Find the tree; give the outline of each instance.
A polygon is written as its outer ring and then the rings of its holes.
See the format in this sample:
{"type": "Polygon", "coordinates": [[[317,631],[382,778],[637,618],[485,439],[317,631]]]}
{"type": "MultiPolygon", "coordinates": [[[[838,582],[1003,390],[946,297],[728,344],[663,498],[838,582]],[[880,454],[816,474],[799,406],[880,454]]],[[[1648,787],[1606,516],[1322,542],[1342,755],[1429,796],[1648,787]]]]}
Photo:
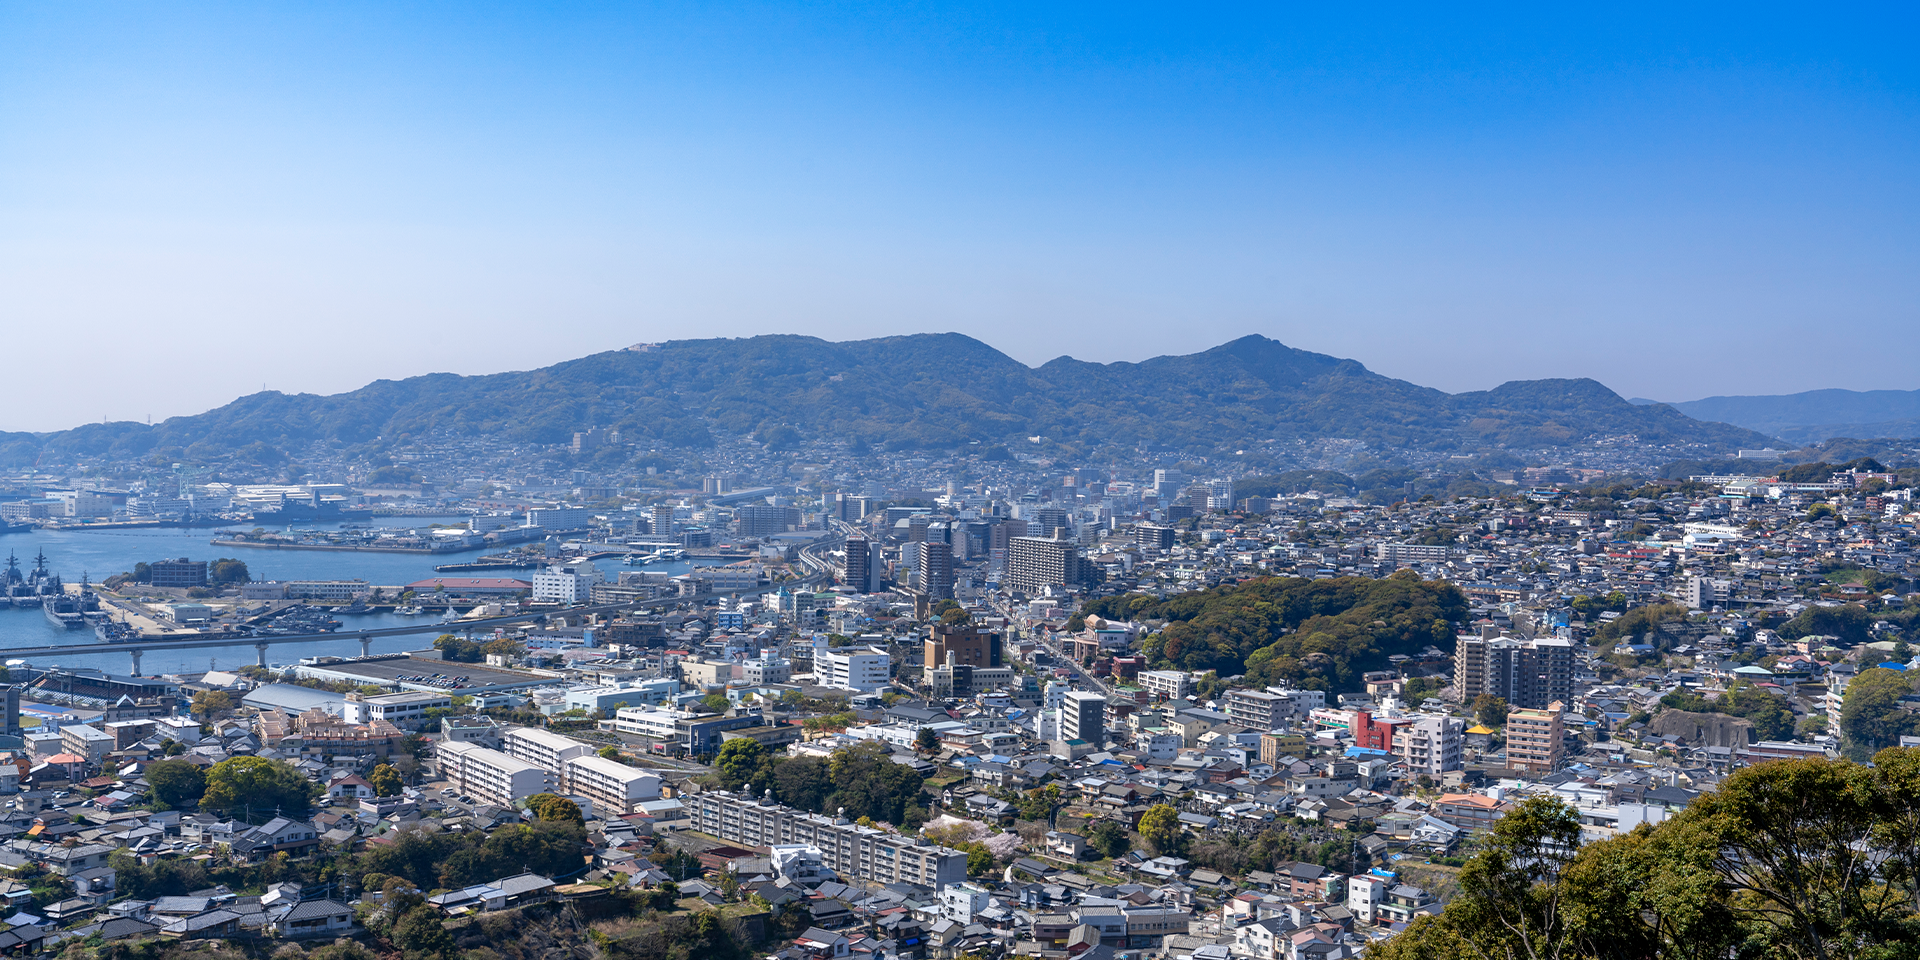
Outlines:
{"type": "Polygon", "coordinates": [[[219,558],[209,564],[208,576],[209,582],[221,585],[250,583],[251,579],[246,563],[238,559],[230,558],[219,558]]]}
{"type": "Polygon", "coordinates": [[[1177,854],[1183,847],[1185,837],[1177,808],[1167,804],[1158,804],[1148,809],[1141,817],[1137,831],[1151,846],[1156,853],[1163,855],[1177,854]]]}
{"type": "Polygon", "coordinates": [[[919,798],[924,777],[909,766],[894,761],[885,746],[876,741],[868,741],[835,753],[828,764],[834,791],[826,803],[829,809],[845,808],[849,817],[867,816],[876,821],[899,824],[907,808],[919,798]]]}
{"type": "Polygon", "coordinates": [[[216,763],[207,773],[207,786],[200,802],[203,808],[260,824],[275,816],[303,819],[309,815],[311,801],[324,791],[289,763],[258,757],[236,757],[216,763]]]}
{"type": "Polygon", "coordinates": [[[477,663],[484,659],[484,645],[450,634],[442,634],[432,643],[435,649],[441,651],[443,659],[454,662],[477,663]]]}
{"type": "Polygon", "coordinates": [[[930,754],[936,752],[939,748],[939,741],[937,736],[930,727],[922,727],[918,732],[915,739],[915,749],[922,754],[930,754]]]}
{"type": "Polygon", "coordinates": [[[618,747],[611,745],[607,745],[596,751],[596,755],[604,759],[611,760],[618,763],[626,764],[627,762],[625,755],[618,747]]]}
{"type": "Polygon", "coordinates": [[[823,757],[797,757],[778,763],[773,769],[771,777],[776,796],[781,802],[798,809],[814,812],[825,812],[827,800],[833,789],[829,761],[823,757]]]}
{"type": "Polygon", "coordinates": [[[1901,705],[1900,699],[1912,693],[1912,686],[1904,672],[1877,667],[1863,671],[1847,684],[1842,703],[1840,730],[1852,747],[1864,755],[1880,748],[1897,745],[1900,736],[1911,733],[1916,728],[1916,716],[1901,705]]]}
{"type": "Polygon", "coordinates": [[[723,743],[715,759],[714,766],[725,786],[731,790],[737,790],[750,781],[759,768],[766,755],[766,747],[757,741],[744,737],[738,737],[723,743]]]}
{"type": "Polygon", "coordinates": [[[1119,857],[1127,853],[1132,847],[1131,838],[1127,829],[1118,823],[1108,820],[1104,820],[1092,827],[1087,836],[1088,844],[1103,856],[1110,859],[1119,857]]]}
{"type": "Polygon", "coordinates": [[[544,823],[565,823],[584,824],[584,816],[578,805],[571,800],[551,793],[541,793],[528,797],[526,803],[527,810],[534,814],[537,820],[544,823]]]}
{"type": "Polygon", "coordinates": [[[1508,702],[1503,698],[1487,694],[1480,694],[1471,704],[1477,722],[1485,727],[1496,728],[1504,725],[1510,708],[1508,702]]]}
{"type": "Polygon", "coordinates": [[[446,929],[440,912],[432,906],[422,904],[409,909],[392,925],[389,938],[404,952],[405,960],[439,960],[455,956],[458,952],[456,943],[446,929]]]}
{"type": "Polygon", "coordinates": [[[151,568],[149,564],[145,562],[136,562],[130,576],[133,582],[143,584],[147,584],[151,583],[151,568]]]}
{"type": "Polygon", "coordinates": [[[213,690],[203,690],[195,693],[189,708],[205,722],[234,709],[233,697],[227,691],[213,690]]]}
{"type": "Polygon", "coordinates": [[[377,764],[368,776],[368,781],[377,797],[390,797],[397,796],[402,792],[403,786],[402,778],[395,768],[387,764],[377,764]]]}
{"type": "Polygon", "coordinates": [[[982,876],[991,872],[995,865],[995,858],[989,849],[980,841],[963,841],[953,845],[953,849],[967,854],[967,871],[970,876],[982,876]]]}
{"type": "Polygon", "coordinates": [[[168,759],[152,763],[146,769],[144,774],[154,801],[173,809],[180,809],[199,800],[205,791],[207,779],[206,773],[200,766],[183,759],[168,759]]]}
{"type": "Polygon", "coordinates": [[[726,712],[730,705],[728,698],[721,694],[712,694],[702,699],[701,703],[703,708],[708,712],[717,714],[726,712]]]}

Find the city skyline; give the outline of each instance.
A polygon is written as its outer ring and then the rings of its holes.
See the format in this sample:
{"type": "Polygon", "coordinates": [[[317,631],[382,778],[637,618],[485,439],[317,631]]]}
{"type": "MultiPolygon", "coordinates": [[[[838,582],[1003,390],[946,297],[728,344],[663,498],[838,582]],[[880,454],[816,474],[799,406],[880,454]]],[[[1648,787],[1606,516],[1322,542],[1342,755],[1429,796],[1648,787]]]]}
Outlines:
{"type": "Polygon", "coordinates": [[[1454,393],[1526,378],[1593,377],[1624,395],[1679,400],[1824,388],[1911,389],[1914,252],[1914,72],[1886,29],[1760,11],[1575,15],[1180,17],[1135,10],[658,8],[624,5],[587,12],[348,5],[301,12],[198,5],[163,12],[17,8],[0,14],[0,123],[18,134],[0,146],[0,304],[16,354],[64,359],[16,367],[15,391],[62,401],[13,405],[0,429],[39,430],[199,413],[261,388],[332,395],[384,378],[525,369],[643,341],[798,332],[838,340],[952,329],[1035,366],[1061,354],[1104,363],[1183,353],[1255,333],[1454,393]],[[1892,340],[1861,350],[1848,331],[1892,340]]]}

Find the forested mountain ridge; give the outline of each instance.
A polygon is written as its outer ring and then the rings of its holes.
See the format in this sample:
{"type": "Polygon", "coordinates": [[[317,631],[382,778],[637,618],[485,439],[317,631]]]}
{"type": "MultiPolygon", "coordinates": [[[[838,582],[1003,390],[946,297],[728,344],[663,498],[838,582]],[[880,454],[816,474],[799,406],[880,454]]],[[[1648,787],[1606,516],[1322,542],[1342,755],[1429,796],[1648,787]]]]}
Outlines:
{"type": "Polygon", "coordinates": [[[1690,416],[1735,424],[1796,442],[1812,442],[1838,437],[1868,438],[1920,436],[1920,390],[1885,390],[1857,391],[1841,389],[1822,389],[1787,395],[1718,396],[1668,405],[1690,416]]]}
{"type": "Polygon", "coordinates": [[[323,440],[355,445],[410,436],[486,436],[515,441],[558,443],[591,426],[617,427],[625,438],[670,447],[707,446],[715,434],[754,434],[775,443],[839,436],[893,449],[943,448],[1041,438],[1087,446],[1212,452],[1276,440],[1358,439],[1383,446],[1441,451],[1548,446],[1627,434],[1646,442],[1753,446],[1770,439],[1750,430],[1690,419],[1667,406],[1633,405],[1593,380],[1515,381],[1489,391],[1453,395],[1368,371],[1361,363],[1290,348],[1266,337],[1248,336],[1200,353],[1102,365],[1063,357],[1033,369],[972,338],[956,334],[925,334],[836,343],[799,335],[681,341],[602,353],[534,370],[478,376],[429,374],[330,396],[260,392],[208,412],[148,425],[130,422],[94,424],[47,435],[0,434],[0,464],[29,464],[48,457],[176,455],[211,458],[253,444],[296,445],[323,440]]]}

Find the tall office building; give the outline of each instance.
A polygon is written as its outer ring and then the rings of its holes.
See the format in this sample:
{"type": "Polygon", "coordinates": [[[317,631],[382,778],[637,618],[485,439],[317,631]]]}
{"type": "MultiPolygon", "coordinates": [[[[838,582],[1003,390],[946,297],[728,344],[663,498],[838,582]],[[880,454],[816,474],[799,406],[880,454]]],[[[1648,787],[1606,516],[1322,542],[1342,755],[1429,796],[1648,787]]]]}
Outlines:
{"type": "Polygon", "coordinates": [[[674,531],[673,527],[674,509],[671,505],[661,504],[654,506],[651,510],[649,519],[650,523],[649,532],[656,536],[670,536],[674,531]]]}
{"type": "Polygon", "coordinates": [[[1049,587],[1083,586],[1096,581],[1095,574],[1081,557],[1078,545],[1072,541],[1038,537],[1017,537],[1010,540],[1002,586],[1009,591],[1030,594],[1039,594],[1049,587]]]}
{"type": "Polygon", "coordinates": [[[1103,746],[1106,738],[1104,728],[1105,698],[1096,693],[1075,691],[1066,694],[1061,710],[1061,737],[1067,740],[1080,740],[1098,747],[1103,746]]]}
{"type": "Polygon", "coordinates": [[[1469,703],[1483,694],[1504,698],[1512,708],[1543,709],[1554,702],[1567,703],[1572,699],[1573,652],[1570,641],[1551,638],[1524,640],[1501,636],[1490,626],[1484,626],[1478,636],[1460,637],[1457,641],[1455,656],[1455,691],[1463,703],[1469,703]]]}
{"type": "Polygon", "coordinates": [[[873,593],[879,590],[878,578],[875,574],[877,555],[870,540],[855,537],[845,542],[842,580],[857,593],[873,593]]]}

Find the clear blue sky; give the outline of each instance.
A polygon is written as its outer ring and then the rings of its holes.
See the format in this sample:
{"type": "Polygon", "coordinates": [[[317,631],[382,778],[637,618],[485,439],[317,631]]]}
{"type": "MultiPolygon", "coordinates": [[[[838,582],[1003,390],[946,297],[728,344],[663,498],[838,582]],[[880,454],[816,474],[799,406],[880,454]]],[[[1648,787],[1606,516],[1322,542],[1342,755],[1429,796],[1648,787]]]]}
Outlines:
{"type": "Polygon", "coordinates": [[[1360,361],[1381,372],[1454,391],[1541,376],[1594,376],[1626,395],[1676,399],[1829,387],[1920,388],[1916,90],[1913,8],[1728,7],[1435,12],[1430,6],[1344,10],[1046,5],[325,4],[10,4],[0,8],[0,308],[10,385],[0,430],[193,413],[260,388],[337,393],[380,377],[525,368],[642,341],[789,331],[845,339],[918,331],[964,331],[1032,364],[1065,353],[1102,362],[1195,351],[1249,332],[1360,361]]]}

